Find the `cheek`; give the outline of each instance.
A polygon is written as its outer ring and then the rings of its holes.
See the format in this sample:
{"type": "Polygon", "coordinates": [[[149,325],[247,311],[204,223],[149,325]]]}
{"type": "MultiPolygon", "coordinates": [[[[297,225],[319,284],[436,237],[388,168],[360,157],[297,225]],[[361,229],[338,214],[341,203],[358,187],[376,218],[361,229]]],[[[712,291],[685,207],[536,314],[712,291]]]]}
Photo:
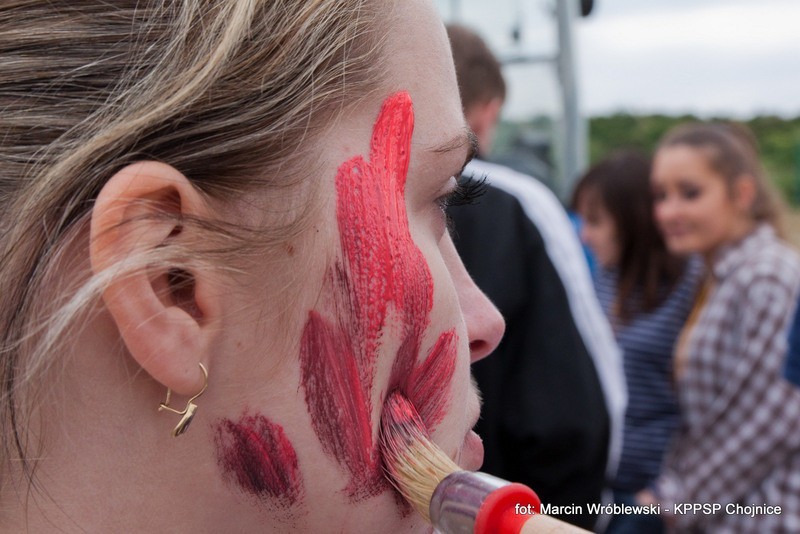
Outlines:
{"type": "Polygon", "coordinates": [[[728,239],[732,228],[735,222],[736,216],[732,211],[725,209],[721,209],[710,215],[706,215],[703,221],[703,236],[707,242],[706,244],[707,248],[717,247],[728,239]]]}
{"type": "Polygon", "coordinates": [[[616,238],[613,226],[609,224],[603,226],[601,232],[603,247],[612,252],[616,247],[616,238]]]}
{"type": "Polygon", "coordinates": [[[596,236],[597,236],[595,227],[585,223],[581,231],[581,237],[584,243],[593,248],[596,244],[596,236]]]}
{"type": "Polygon", "coordinates": [[[461,324],[463,320],[460,303],[459,292],[465,280],[471,281],[462,262],[456,251],[449,234],[446,230],[441,233],[441,237],[437,239],[435,233],[431,232],[431,225],[427,216],[415,216],[411,214],[410,219],[410,231],[415,245],[421,253],[421,260],[426,264],[431,288],[432,305],[430,315],[430,331],[432,332],[461,324]]]}
{"type": "Polygon", "coordinates": [[[610,262],[615,263],[619,260],[619,247],[618,242],[614,233],[608,233],[606,236],[606,247],[608,259],[610,262]]]}
{"type": "Polygon", "coordinates": [[[716,235],[729,223],[729,211],[723,200],[711,194],[707,194],[700,197],[693,202],[685,202],[686,207],[685,210],[687,216],[697,232],[707,235],[716,235]]]}
{"type": "Polygon", "coordinates": [[[419,398],[427,397],[423,402],[435,407],[436,417],[440,422],[432,434],[434,438],[446,452],[451,453],[459,448],[466,432],[472,427],[480,409],[478,398],[470,384],[471,349],[465,314],[479,314],[485,311],[480,307],[490,305],[469,276],[447,233],[436,243],[420,243],[428,262],[434,281],[434,303],[431,315],[430,342],[434,343],[438,332],[453,332],[453,343],[448,352],[430,350],[418,374],[419,398]],[[480,292],[481,300],[476,297],[480,292]]]}
{"type": "Polygon", "coordinates": [[[605,226],[594,225],[587,228],[586,235],[586,241],[596,254],[604,257],[608,251],[610,243],[610,233],[605,226]]]}
{"type": "Polygon", "coordinates": [[[301,341],[300,365],[302,389],[314,429],[324,452],[347,473],[346,493],[354,502],[379,494],[388,487],[382,475],[380,454],[377,448],[377,431],[383,400],[392,390],[399,390],[414,403],[427,427],[434,428],[442,421],[450,403],[450,385],[455,368],[459,339],[455,325],[432,320],[434,301],[434,279],[425,256],[412,237],[406,210],[405,187],[409,161],[413,114],[408,94],[400,93],[386,100],[373,130],[369,158],[355,157],[340,165],[335,182],[337,201],[336,215],[341,249],[326,272],[321,305],[310,311],[301,341]]]}
{"type": "Polygon", "coordinates": [[[416,407],[427,428],[436,436],[450,435],[452,418],[448,421],[448,414],[462,405],[469,382],[469,346],[454,275],[459,273],[460,258],[447,255],[450,250],[455,254],[455,250],[446,231],[437,241],[428,217],[411,213],[408,221],[412,252],[408,260],[425,267],[418,275],[408,277],[405,282],[406,288],[426,296],[419,301],[425,304],[404,317],[405,326],[386,388],[387,392],[397,388],[406,395],[416,407]]]}

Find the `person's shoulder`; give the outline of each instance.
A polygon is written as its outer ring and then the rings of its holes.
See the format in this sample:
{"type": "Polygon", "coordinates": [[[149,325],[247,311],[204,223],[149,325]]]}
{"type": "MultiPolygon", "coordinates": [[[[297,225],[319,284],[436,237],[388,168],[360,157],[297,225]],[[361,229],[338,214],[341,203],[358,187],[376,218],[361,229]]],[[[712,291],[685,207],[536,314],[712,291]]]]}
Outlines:
{"type": "Polygon", "coordinates": [[[743,262],[745,276],[749,272],[750,276],[759,277],[782,275],[800,279],[800,254],[786,242],[777,238],[767,240],[761,244],[756,253],[748,255],[743,262]]]}
{"type": "Polygon", "coordinates": [[[717,256],[713,263],[712,272],[717,280],[746,286],[757,280],[786,279],[787,280],[800,279],[800,255],[778,236],[773,228],[766,223],[762,223],[746,236],[740,240],[725,246],[718,251],[717,256]]]}
{"type": "Polygon", "coordinates": [[[768,300],[774,300],[775,298],[796,295],[800,287],[800,254],[786,243],[777,238],[764,241],[757,250],[747,256],[732,274],[733,283],[752,300],[758,300],[758,295],[768,300]]]}

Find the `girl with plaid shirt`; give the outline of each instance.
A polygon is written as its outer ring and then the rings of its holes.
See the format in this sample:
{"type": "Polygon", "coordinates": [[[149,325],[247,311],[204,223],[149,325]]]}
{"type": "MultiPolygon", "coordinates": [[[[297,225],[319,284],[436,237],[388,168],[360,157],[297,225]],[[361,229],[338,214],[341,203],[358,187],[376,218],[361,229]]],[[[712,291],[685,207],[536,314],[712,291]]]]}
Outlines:
{"type": "Polygon", "coordinates": [[[777,206],[758,159],[755,141],[747,131],[730,124],[686,124],[668,132],[657,150],[651,179],[655,196],[655,217],[670,251],[680,254],[699,253],[705,260],[708,274],[697,303],[681,335],[676,351],[676,381],[682,417],[681,429],[666,458],[661,475],[651,489],[637,495],[639,503],[660,502],[668,524],[679,532],[800,532],[800,392],[781,377],[787,347],[786,334],[800,289],[800,258],[781,238],[777,206]],[[710,505],[695,513],[684,510],[683,504],[710,505]]]}

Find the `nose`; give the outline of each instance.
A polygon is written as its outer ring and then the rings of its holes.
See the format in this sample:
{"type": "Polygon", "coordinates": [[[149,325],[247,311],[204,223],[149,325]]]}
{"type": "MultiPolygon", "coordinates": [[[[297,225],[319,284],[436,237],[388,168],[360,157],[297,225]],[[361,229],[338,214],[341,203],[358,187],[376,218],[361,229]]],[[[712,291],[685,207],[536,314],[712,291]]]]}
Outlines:
{"type": "Polygon", "coordinates": [[[678,214],[679,207],[674,199],[668,197],[655,202],[653,208],[653,215],[657,225],[661,225],[668,224],[674,220],[678,214]]]}
{"type": "Polygon", "coordinates": [[[476,286],[469,276],[469,287],[463,289],[459,297],[466,324],[470,351],[470,362],[474,363],[487,356],[497,348],[505,331],[505,322],[501,314],[484,293],[476,286]]]}
{"type": "Polygon", "coordinates": [[[497,348],[505,331],[505,322],[500,312],[483,292],[478,287],[467,272],[451,241],[448,246],[450,250],[446,253],[449,257],[448,261],[455,286],[457,290],[459,304],[465,321],[470,351],[470,360],[472,364],[487,356],[497,348]]]}

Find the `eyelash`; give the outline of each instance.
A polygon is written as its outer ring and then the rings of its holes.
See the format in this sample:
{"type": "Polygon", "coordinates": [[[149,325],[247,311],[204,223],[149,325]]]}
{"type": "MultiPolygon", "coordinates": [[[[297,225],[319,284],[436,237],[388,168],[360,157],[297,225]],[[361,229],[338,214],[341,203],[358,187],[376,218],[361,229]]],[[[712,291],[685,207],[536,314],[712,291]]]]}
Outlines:
{"type": "Polygon", "coordinates": [[[448,208],[467,205],[473,205],[479,203],[479,199],[487,192],[488,188],[486,174],[478,179],[471,177],[463,177],[459,178],[457,184],[453,190],[439,198],[437,201],[446,218],[446,223],[448,231],[452,233],[453,229],[453,220],[447,213],[448,208]]]}
{"type": "Polygon", "coordinates": [[[479,179],[462,177],[458,180],[457,185],[449,192],[438,199],[438,203],[443,210],[452,207],[476,204],[481,196],[485,194],[488,188],[487,181],[487,176],[483,176],[479,179]]]}

